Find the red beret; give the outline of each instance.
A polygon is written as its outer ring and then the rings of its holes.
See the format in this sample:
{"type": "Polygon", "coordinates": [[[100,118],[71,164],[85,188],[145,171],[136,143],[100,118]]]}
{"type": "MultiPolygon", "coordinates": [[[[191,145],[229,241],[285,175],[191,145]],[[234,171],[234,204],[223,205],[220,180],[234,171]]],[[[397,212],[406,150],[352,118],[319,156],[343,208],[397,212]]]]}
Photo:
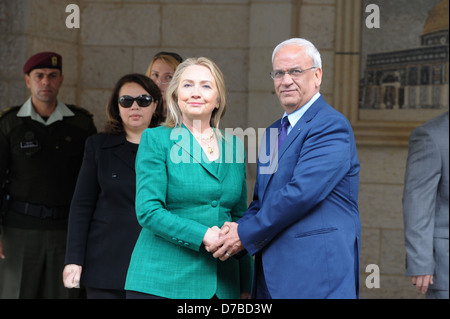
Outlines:
{"type": "Polygon", "coordinates": [[[34,69],[41,68],[51,68],[58,69],[62,71],[62,58],[59,54],[52,52],[41,52],[31,56],[25,64],[23,70],[26,75],[34,69]]]}

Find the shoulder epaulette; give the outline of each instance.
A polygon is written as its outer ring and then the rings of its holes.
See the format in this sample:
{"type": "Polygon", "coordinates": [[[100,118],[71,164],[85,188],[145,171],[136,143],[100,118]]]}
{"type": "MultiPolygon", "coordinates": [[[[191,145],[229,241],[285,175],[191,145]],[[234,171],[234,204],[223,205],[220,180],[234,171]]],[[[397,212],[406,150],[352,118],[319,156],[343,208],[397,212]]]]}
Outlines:
{"type": "Polygon", "coordinates": [[[88,110],[78,106],[70,104],[66,104],[71,110],[75,112],[79,112],[82,113],[91,117],[93,117],[93,113],[89,111],[88,110]]]}
{"type": "Polygon", "coordinates": [[[0,118],[1,118],[10,113],[18,109],[19,108],[21,107],[19,106],[14,106],[12,107],[8,107],[0,110],[0,118]]]}

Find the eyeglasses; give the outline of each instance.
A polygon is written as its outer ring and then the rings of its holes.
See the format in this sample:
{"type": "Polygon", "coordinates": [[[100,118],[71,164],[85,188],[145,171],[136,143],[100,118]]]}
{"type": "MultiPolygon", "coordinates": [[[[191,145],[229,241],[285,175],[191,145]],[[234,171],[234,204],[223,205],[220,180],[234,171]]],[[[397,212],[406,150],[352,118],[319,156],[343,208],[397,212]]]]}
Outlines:
{"type": "Polygon", "coordinates": [[[286,73],[293,79],[297,79],[305,72],[309,70],[317,68],[318,67],[313,66],[313,67],[306,69],[303,70],[299,69],[291,69],[287,71],[277,70],[270,72],[270,74],[271,78],[275,80],[279,80],[283,78],[286,73]]]}
{"type": "Polygon", "coordinates": [[[172,74],[168,74],[162,75],[160,78],[159,74],[153,74],[152,73],[151,78],[154,82],[158,81],[161,84],[169,84],[173,77],[173,75],[172,74]]]}
{"type": "Polygon", "coordinates": [[[118,101],[121,106],[125,108],[130,108],[133,104],[135,100],[139,106],[142,107],[148,107],[155,99],[152,97],[148,95],[141,95],[137,97],[134,98],[128,95],[125,95],[120,97],[118,101]]]}

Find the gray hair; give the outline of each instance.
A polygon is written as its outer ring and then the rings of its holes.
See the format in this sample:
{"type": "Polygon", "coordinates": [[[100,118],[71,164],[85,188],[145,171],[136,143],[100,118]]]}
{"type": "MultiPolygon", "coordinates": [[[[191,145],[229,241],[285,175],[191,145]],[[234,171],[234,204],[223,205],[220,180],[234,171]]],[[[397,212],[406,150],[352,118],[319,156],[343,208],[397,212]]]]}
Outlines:
{"type": "Polygon", "coordinates": [[[305,39],[301,38],[292,38],[283,42],[276,46],[273,52],[272,57],[272,63],[273,63],[276,53],[283,47],[287,45],[295,45],[303,48],[308,56],[312,59],[313,62],[313,66],[316,67],[322,68],[322,65],[321,56],[319,52],[315,46],[309,41],[305,39]]]}

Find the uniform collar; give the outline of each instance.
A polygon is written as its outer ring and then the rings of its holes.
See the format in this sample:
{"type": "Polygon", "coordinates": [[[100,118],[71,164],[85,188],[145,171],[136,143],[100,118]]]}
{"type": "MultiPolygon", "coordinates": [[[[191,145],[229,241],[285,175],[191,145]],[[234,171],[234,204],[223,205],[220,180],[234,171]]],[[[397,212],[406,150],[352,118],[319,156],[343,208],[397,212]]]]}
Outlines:
{"type": "Polygon", "coordinates": [[[65,104],[59,101],[58,100],[57,105],[54,111],[46,121],[43,120],[41,116],[37,113],[32,105],[31,96],[22,106],[17,114],[18,117],[30,117],[34,120],[42,124],[47,126],[53,123],[58,121],[63,120],[63,117],[69,117],[75,115],[65,104]]]}

